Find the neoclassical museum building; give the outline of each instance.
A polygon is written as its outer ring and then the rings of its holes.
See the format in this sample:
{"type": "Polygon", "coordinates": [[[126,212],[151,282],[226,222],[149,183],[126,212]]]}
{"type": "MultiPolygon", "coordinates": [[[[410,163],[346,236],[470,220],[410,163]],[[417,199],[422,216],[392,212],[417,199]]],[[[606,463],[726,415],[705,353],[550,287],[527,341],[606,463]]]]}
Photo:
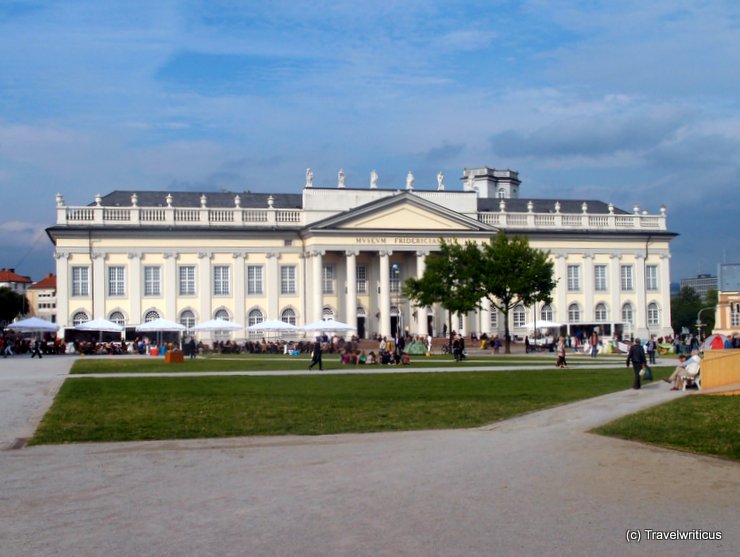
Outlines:
{"type": "MultiPolygon", "coordinates": [[[[301,193],[114,191],[85,206],[67,206],[61,194],[56,195],[57,223],[46,230],[55,247],[59,325],[66,328],[94,318],[105,318],[132,327],[161,316],[188,326],[217,317],[248,326],[272,318],[299,325],[330,316],[356,326],[358,336],[393,335],[398,327],[413,334],[441,334],[448,317],[442,307],[416,307],[402,295],[403,280],[424,274],[425,258],[444,240],[486,242],[499,231],[527,237],[532,246],[550,253],[558,285],[549,304],[517,308],[510,314],[512,334],[527,335],[526,322],[549,320],[567,324],[567,333],[598,331],[603,335],[670,335],[669,242],[676,234],[667,230],[665,207],[655,215],[636,207],[628,211],[599,200],[521,198],[518,172],[485,168],[464,169],[460,187],[448,187],[441,172],[428,188],[417,188],[412,173],[398,187],[380,188],[374,170],[366,187],[347,187],[343,170],[332,187],[316,186],[310,168],[301,193]]],[[[453,317],[453,327],[463,333],[502,334],[502,316],[485,303],[480,310],[453,317]]]]}

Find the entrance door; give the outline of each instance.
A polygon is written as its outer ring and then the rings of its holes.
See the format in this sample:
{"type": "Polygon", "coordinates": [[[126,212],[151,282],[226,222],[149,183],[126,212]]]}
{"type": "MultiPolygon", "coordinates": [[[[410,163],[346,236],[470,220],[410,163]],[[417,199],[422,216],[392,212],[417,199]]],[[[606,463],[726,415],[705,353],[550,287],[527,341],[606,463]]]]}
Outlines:
{"type": "Polygon", "coordinates": [[[357,334],[358,338],[363,339],[361,338],[366,338],[365,331],[365,319],[367,319],[363,316],[361,316],[357,318],[357,334]]]}

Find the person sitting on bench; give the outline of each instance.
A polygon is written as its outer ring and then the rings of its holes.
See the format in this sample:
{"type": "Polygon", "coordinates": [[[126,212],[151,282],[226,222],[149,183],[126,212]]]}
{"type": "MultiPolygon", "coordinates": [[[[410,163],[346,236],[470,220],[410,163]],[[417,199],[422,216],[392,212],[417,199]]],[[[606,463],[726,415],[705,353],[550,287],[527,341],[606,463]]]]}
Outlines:
{"type": "Polygon", "coordinates": [[[698,350],[692,350],[690,358],[680,363],[669,377],[663,380],[673,384],[672,390],[679,390],[683,385],[686,378],[692,379],[696,377],[700,369],[701,359],[698,350]]]}

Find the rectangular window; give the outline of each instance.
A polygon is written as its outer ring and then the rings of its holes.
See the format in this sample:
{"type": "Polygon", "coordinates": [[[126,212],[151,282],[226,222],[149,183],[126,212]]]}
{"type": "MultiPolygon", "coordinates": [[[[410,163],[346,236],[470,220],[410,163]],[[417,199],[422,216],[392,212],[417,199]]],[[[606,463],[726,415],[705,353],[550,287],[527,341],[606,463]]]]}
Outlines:
{"type": "Polygon", "coordinates": [[[121,296],[125,295],[124,266],[110,266],[108,269],[108,296],[121,296]]]}
{"type": "Polygon", "coordinates": [[[296,266],[281,266],[281,294],[296,294],[296,266]]]}
{"type": "Polygon", "coordinates": [[[144,266],[144,296],[161,296],[160,279],[160,266],[144,266]]]}
{"type": "Polygon", "coordinates": [[[247,293],[250,295],[257,295],[263,293],[263,267],[255,265],[247,265],[247,293]]]}
{"type": "Polygon", "coordinates": [[[328,265],[324,265],[323,270],[323,282],[322,280],[324,294],[334,294],[335,272],[334,265],[330,264],[328,265]]]}
{"type": "Polygon", "coordinates": [[[732,308],[731,319],[731,325],[734,329],[734,327],[740,327],[740,304],[734,305],[731,304],[732,308]]]}
{"type": "Polygon", "coordinates": [[[580,291],[581,287],[580,280],[580,265],[568,265],[567,270],[567,275],[568,291],[580,291]]]}
{"type": "Polygon", "coordinates": [[[358,294],[367,294],[367,270],[366,266],[358,265],[356,268],[356,289],[358,294]]]}
{"type": "Polygon", "coordinates": [[[80,266],[72,266],[72,296],[89,296],[89,268],[80,266]]]}
{"type": "Polygon", "coordinates": [[[230,295],[230,268],[227,266],[213,266],[213,295],[230,295]]]}
{"type": "Polygon", "coordinates": [[[595,290],[598,291],[607,291],[607,265],[595,265],[594,268],[595,290]]]}
{"type": "Polygon", "coordinates": [[[195,266],[179,266],[179,295],[184,296],[191,295],[195,295],[196,291],[195,272],[195,266]]]}
{"type": "Polygon", "coordinates": [[[498,311],[497,309],[492,307],[490,311],[490,327],[492,331],[495,331],[498,327],[498,311]]]}
{"type": "Polygon", "coordinates": [[[390,293],[399,293],[401,290],[401,284],[400,275],[401,277],[400,265],[396,264],[392,264],[390,270],[390,293]]]}
{"type": "Polygon", "coordinates": [[[621,265],[620,269],[621,285],[621,291],[633,291],[634,287],[633,282],[633,265],[621,265]]]}
{"type": "Polygon", "coordinates": [[[653,291],[658,290],[658,265],[646,265],[646,289],[653,291]]]}

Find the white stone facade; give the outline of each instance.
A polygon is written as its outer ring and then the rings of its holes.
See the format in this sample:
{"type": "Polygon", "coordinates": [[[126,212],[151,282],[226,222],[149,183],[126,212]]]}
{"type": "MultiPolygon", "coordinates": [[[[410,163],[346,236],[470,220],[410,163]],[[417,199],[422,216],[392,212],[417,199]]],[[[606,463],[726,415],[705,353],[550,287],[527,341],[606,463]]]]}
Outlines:
{"type": "MultiPolygon", "coordinates": [[[[550,307],[524,308],[511,314],[513,335],[528,334],[520,325],[536,316],[569,324],[570,331],[598,326],[602,334],[670,335],[670,241],[675,235],[667,230],[665,209],[653,216],[638,209],[626,213],[602,202],[565,200],[521,200],[517,173],[487,169],[465,170],[462,190],[440,189],[439,183],[387,189],[377,186],[377,176],[368,188],[352,188],[342,181],[330,188],[316,186],[310,169],[301,194],[114,192],[85,207],[70,207],[57,195],[57,224],[47,230],[56,246],[58,323],[64,327],[86,318],[112,318],[133,327],[155,315],[184,323],[204,321],[221,315],[244,325],[267,319],[282,319],[300,325],[329,315],[357,326],[361,336],[391,335],[399,325],[413,334],[441,333],[447,317],[441,308],[416,308],[399,292],[404,279],[423,274],[426,255],[438,248],[440,239],[485,243],[500,230],[528,237],[531,246],[551,252],[558,284],[550,307]]],[[[504,331],[500,316],[492,316],[485,308],[453,319],[453,327],[463,332],[497,334],[504,331]]]]}

